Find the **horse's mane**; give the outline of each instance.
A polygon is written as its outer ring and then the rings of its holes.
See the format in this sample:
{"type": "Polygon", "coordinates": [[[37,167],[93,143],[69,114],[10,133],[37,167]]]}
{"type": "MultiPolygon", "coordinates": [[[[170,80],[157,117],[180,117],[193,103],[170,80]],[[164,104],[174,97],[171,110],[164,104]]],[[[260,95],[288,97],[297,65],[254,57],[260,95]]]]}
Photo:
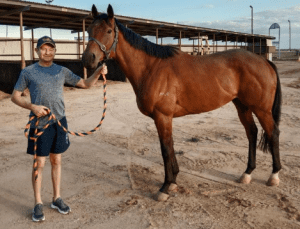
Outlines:
{"type": "MultiPolygon", "coordinates": [[[[123,33],[125,40],[129,42],[129,44],[135,48],[143,51],[149,55],[153,56],[158,58],[165,59],[169,57],[172,57],[177,54],[179,49],[177,47],[167,46],[158,45],[151,42],[144,38],[140,35],[131,30],[131,29],[127,28],[115,18],[115,20],[116,24],[122,33],[123,33]]],[[[111,23],[109,22],[107,14],[104,13],[100,14],[95,18],[94,17],[93,23],[97,20],[105,20],[107,24],[111,23]]]]}
{"type": "Polygon", "coordinates": [[[159,58],[163,59],[174,56],[174,55],[178,53],[178,48],[170,46],[163,46],[155,44],[149,41],[133,31],[131,29],[127,28],[122,24],[115,18],[116,24],[122,33],[123,33],[125,40],[129,42],[129,44],[135,48],[143,51],[149,55],[159,58]]]}

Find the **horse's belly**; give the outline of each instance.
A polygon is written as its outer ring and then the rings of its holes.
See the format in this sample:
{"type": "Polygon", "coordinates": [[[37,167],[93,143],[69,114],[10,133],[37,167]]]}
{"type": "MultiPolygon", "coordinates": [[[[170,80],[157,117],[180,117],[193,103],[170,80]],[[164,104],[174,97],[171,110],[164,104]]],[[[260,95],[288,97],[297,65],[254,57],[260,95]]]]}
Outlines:
{"type": "Polygon", "coordinates": [[[231,94],[217,93],[213,93],[209,96],[194,96],[187,98],[183,102],[181,99],[181,102],[177,104],[176,111],[174,115],[176,117],[178,117],[190,114],[195,114],[207,112],[217,109],[230,102],[236,97],[236,94],[232,93],[231,94]]]}

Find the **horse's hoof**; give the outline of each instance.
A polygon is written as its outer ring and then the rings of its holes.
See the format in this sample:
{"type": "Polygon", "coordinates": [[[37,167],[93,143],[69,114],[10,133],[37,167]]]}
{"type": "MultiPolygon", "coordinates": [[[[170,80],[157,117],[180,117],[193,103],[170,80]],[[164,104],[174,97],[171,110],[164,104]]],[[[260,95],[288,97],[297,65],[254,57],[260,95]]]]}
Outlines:
{"type": "Polygon", "coordinates": [[[170,192],[178,192],[178,188],[177,184],[171,183],[168,190],[170,192]]]}
{"type": "Polygon", "coordinates": [[[251,178],[252,179],[250,174],[243,173],[243,174],[239,180],[239,183],[245,184],[249,184],[251,182],[251,178]]]}
{"type": "Polygon", "coordinates": [[[166,201],[169,197],[169,195],[159,191],[157,195],[157,201],[161,201],[159,202],[166,201]]]}
{"type": "Polygon", "coordinates": [[[267,186],[279,186],[280,180],[278,174],[279,173],[274,173],[276,174],[272,174],[268,180],[267,182],[267,186]]]}

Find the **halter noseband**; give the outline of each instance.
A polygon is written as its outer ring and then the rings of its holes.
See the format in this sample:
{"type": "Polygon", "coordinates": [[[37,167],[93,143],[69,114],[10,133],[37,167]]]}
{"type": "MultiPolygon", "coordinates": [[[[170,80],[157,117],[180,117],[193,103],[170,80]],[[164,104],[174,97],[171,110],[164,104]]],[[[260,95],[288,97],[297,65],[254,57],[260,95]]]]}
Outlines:
{"type": "Polygon", "coordinates": [[[105,54],[105,59],[110,59],[110,54],[113,49],[114,53],[116,51],[116,47],[118,42],[118,35],[119,31],[117,26],[115,22],[115,36],[114,41],[110,49],[108,50],[106,50],[106,46],[100,42],[96,39],[92,37],[89,37],[89,41],[95,41],[99,46],[102,52],[103,51],[105,54]]]}

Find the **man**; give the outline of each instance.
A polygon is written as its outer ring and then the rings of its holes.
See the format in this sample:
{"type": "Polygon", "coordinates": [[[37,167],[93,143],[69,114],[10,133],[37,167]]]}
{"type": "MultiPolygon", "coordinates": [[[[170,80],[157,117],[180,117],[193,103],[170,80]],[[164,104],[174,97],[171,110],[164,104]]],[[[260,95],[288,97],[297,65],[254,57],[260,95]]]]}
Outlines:
{"type": "MultiPolygon", "coordinates": [[[[107,66],[100,67],[85,81],[66,68],[53,63],[56,51],[56,44],[50,37],[44,36],[38,40],[36,49],[35,50],[39,57],[39,62],[36,63],[23,69],[15,86],[11,100],[16,104],[24,108],[31,110],[30,116],[34,115],[40,118],[40,122],[37,128],[41,128],[48,122],[47,111],[48,108],[67,129],[67,122],[64,109],[63,88],[64,83],[83,88],[89,88],[96,83],[101,74],[107,74],[107,66]],[[29,88],[31,100],[30,102],[25,98],[21,96],[22,92],[27,88],[29,88]]],[[[51,125],[45,130],[44,134],[39,137],[37,143],[37,149],[38,177],[36,181],[32,172],[32,179],[35,201],[35,205],[32,217],[33,221],[37,221],[46,220],[43,211],[43,203],[41,197],[41,191],[42,173],[45,163],[46,156],[50,157],[53,188],[53,199],[51,207],[57,209],[61,214],[67,214],[72,210],[63,201],[60,195],[61,173],[61,154],[67,150],[70,144],[68,136],[56,122],[52,121],[51,125]]],[[[34,135],[35,119],[31,126],[29,135],[27,153],[33,155],[33,140],[29,139],[34,135]]]]}

